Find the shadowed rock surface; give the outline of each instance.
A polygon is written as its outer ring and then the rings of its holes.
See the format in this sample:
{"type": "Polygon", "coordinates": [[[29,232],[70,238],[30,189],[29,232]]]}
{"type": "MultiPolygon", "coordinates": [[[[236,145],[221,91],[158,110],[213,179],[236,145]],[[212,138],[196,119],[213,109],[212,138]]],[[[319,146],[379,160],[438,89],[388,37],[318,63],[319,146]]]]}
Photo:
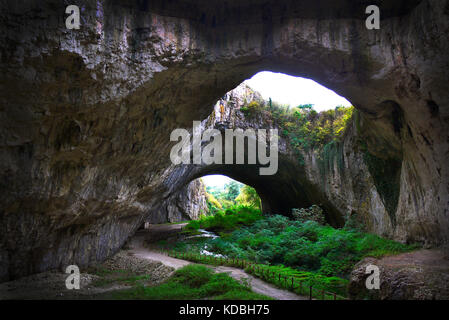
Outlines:
{"type": "Polygon", "coordinates": [[[366,258],[357,264],[352,272],[348,291],[352,299],[361,299],[365,297],[370,297],[371,299],[406,300],[445,300],[449,299],[449,258],[447,251],[432,249],[434,250],[421,250],[390,257],[385,257],[381,259],[366,258]],[[379,290],[367,290],[365,284],[366,280],[369,275],[365,272],[367,265],[375,265],[379,267],[380,283],[379,290]]]}
{"type": "Polygon", "coordinates": [[[208,212],[206,191],[205,186],[201,179],[196,179],[175,193],[155,207],[148,216],[145,221],[154,224],[154,223],[177,222],[189,220],[195,220],[199,218],[201,214],[207,214],[208,212]]]}
{"type": "MultiPolygon", "coordinates": [[[[65,4],[60,1],[1,1],[0,119],[0,281],[6,280],[71,264],[86,266],[103,260],[118,250],[160,203],[186,186],[195,176],[192,168],[171,166],[169,135],[174,128],[190,128],[193,120],[203,120],[209,115],[216,100],[258,71],[270,70],[313,79],[347,98],[360,112],[360,132],[371,154],[393,167],[392,180],[397,179],[400,189],[395,211],[385,214],[374,190],[376,175],[368,175],[357,152],[351,153],[350,137],[343,147],[350,151],[345,164],[355,171],[345,178],[334,171],[323,189],[302,183],[319,179],[313,166],[302,169],[283,161],[285,170],[276,178],[261,181],[256,187],[270,211],[283,211],[311,201],[307,192],[321,196],[338,223],[342,222],[336,213],[350,207],[359,208],[363,202],[361,189],[369,193],[365,218],[372,231],[403,241],[420,241],[429,244],[447,243],[449,239],[449,153],[449,104],[448,87],[449,13],[447,1],[392,1],[379,3],[383,17],[380,30],[366,30],[364,7],[345,1],[230,1],[170,2],[80,1],[82,29],[69,31],[65,27],[65,4]],[[358,173],[372,181],[359,185],[351,176],[358,173]],[[341,182],[357,191],[339,190],[330,181],[341,182]],[[305,192],[303,196],[292,202],[290,198],[305,192]],[[293,189],[301,181],[302,190],[293,189]]],[[[240,170],[232,170],[229,175],[243,181],[252,179],[253,173],[240,165],[240,170]]],[[[227,174],[229,170],[209,168],[227,174]]]]}

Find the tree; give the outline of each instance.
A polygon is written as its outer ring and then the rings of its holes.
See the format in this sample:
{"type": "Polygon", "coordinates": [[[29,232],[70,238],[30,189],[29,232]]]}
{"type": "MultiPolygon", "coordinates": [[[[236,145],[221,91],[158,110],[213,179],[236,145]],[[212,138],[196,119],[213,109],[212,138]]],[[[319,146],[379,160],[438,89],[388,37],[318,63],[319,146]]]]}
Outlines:
{"type": "Polygon", "coordinates": [[[251,206],[256,208],[261,209],[261,200],[257,193],[257,191],[253,188],[247,185],[246,185],[241,188],[239,195],[235,198],[235,201],[241,204],[251,206]]]}
{"type": "Polygon", "coordinates": [[[240,191],[240,184],[235,181],[230,181],[226,186],[226,194],[225,199],[230,201],[234,201],[237,196],[239,195],[240,191]]]}

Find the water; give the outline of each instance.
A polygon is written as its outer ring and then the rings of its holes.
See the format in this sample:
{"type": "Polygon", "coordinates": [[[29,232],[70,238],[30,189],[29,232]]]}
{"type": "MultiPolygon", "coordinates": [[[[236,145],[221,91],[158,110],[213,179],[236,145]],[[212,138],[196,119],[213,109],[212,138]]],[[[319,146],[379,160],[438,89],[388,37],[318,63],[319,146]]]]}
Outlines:
{"type": "MultiPolygon", "coordinates": [[[[218,235],[217,235],[213,232],[202,229],[198,229],[198,232],[202,233],[197,235],[187,237],[186,239],[197,238],[204,238],[215,239],[219,237],[218,235]]],[[[201,249],[200,253],[206,255],[215,257],[220,258],[226,258],[226,256],[212,252],[208,250],[208,246],[206,243],[202,249],[201,249]]]]}

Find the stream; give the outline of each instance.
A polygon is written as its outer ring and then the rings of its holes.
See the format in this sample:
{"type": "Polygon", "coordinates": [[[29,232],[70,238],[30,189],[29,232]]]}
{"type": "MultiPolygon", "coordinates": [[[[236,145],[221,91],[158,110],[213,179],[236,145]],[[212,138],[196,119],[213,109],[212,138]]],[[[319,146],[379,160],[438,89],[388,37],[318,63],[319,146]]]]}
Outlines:
{"type": "MultiPolygon", "coordinates": [[[[198,232],[200,232],[200,234],[186,237],[185,240],[191,239],[194,238],[207,238],[214,239],[219,238],[219,236],[213,232],[205,230],[206,229],[198,229],[198,232]]],[[[214,253],[208,250],[208,245],[204,243],[204,247],[201,249],[200,253],[205,255],[212,256],[219,258],[226,258],[226,256],[219,254],[214,253]]]]}

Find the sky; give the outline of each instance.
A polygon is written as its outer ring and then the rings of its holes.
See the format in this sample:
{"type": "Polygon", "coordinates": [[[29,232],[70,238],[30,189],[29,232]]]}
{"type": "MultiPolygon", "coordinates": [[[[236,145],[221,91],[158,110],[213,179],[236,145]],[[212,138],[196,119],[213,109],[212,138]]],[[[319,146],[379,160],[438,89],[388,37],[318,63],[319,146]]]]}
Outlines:
{"type": "Polygon", "coordinates": [[[312,80],[303,78],[290,76],[285,74],[265,71],[258,73],[244,82],[252,88],[261,93],[264,99],[268,100],[271,96],[272,100],[284,104],[288,104],[293,107],[302,104],[313,104],[316,111],[322,111],[332,109],[339,105],[348,106],[352,105],[349,101],[323,86],[312,80]]]}
{"type": "Polygon", "coordinates": [[[206,175],[208,176],[203,176],[202,179],[206,186],[222,186],[227,183],[231,181],[233,181],[233,179],[223,175],[206,175]]]}

